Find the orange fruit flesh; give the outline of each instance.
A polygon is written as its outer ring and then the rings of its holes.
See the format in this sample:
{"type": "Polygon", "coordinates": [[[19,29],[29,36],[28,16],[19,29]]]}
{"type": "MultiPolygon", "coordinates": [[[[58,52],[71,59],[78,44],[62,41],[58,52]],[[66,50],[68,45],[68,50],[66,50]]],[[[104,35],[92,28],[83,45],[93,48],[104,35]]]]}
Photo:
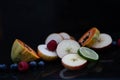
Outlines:
{"type": "Polygon", "coordinates": [[[27,50],[25,51],[27,51],[32,55],[38,59],[39,57],[33,49],[28,46],[28,45],[21,41],[22,40],[17,39],[18,43],[25,49],[27,50]]]}
{"type": "Polygon", "coordinates": [[[79,40],[79,44],[80,42],[81,46],[85,46],[90,43],[93,43],[91,42],[95,35],[96,34],[100,33],[99,32],[99,30],[95,27],[92,28],[85,33],[79,40]]]}

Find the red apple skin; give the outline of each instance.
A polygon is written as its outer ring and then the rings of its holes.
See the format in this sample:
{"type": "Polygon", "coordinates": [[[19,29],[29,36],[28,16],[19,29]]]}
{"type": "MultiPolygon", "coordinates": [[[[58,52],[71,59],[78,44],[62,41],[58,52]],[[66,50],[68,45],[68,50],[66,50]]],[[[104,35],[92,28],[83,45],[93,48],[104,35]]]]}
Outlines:
{"type": "Polygon", "coordinates": [[[120,47],[120,39],[118,39],[117,42],[117,46],[120,47]]]}
{"type": "Polygon", "coordinates": [[[62,64],[65,68],[66,68],[70,70],[80,70],[84,68],[87,64],[87,62],[82,65],[76,66],[73,67],[66,64],[65,65],[63,61],[62,64]]]}

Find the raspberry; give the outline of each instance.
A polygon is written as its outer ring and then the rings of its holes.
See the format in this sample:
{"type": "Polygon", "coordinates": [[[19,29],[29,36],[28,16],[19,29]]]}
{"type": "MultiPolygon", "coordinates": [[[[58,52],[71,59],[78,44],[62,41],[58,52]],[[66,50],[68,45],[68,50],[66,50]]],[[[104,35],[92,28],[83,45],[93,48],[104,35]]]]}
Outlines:
{"type": "Polygon", "coordinates": [[[118,39],[117,44],[120,48],[120,39],[118,39]]]}
{"type": "Polygon", "coordinates": [[[27,62],[23,61],[22,61],[18,63],[18,69],[19,71],[23,71],[23,72],[28,70],[29,68],[29,64],[27,62]]]}
{"type": "Polygon", "coordinates": [[[57,47],[57,42],[54,40],[52,40],[48,42],[47,46],[48,50],[53,51],[55,51],[57,47]]]}

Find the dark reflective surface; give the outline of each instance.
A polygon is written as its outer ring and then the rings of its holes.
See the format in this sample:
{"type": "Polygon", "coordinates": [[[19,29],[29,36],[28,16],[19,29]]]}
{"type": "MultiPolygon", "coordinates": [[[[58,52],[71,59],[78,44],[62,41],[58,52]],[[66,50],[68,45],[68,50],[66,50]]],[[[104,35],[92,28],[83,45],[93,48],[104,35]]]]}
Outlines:
{"type": "MultiPolygon", "coordinates": [[[[78,40],[81,35],[87,30],[93,26],[95,26],[99,28],[101,32],[104,32],[109,34],[112,36],[113,40],[117,40],[120,36],[120,30],[118,29],[120,24],[119,22],[120,14],[119,10],[120,8],[120,3],[116,0],[105,1],[101,1],[91,0],[93,1],[86,0],[82,1],[66,0],[62,0],[58,1],[54,0],[49,1],[49,0],[16,0],[8,1],[10,0],[5,0],[0,2],[0,55],[0,64],[4,63],[8,65],[8,68],[11,63],[12,63],[10,58],[11,48],[13,41],[17,38],[21,39],[23,41],[37,51],[37,46],[42,43],[44,43],[45,38],[51,33],[54,32],[59,32],[63,31],[67,32],[78,40]]],[[[86,68],[81,71],[74,71],[72,72],[65,69],[64,68],[59,60],[55,62],[50,63],[46,62],[44,68],[39,68],[39,67],[33,70],[31,69],[24,73],[18,72],[19,71],[13,72],[9,70],[9,68],[7,72],[0,72],[0,80],[30,80],[51,79],[102,79],[100,78],[109,79],[119,79],[120,71],[120,59],[119,61],[120,55],[120,47],[113,46],[109,48],[109,49],[98,52],[100,56],[100,59],[97,64],[91,66],[87,66],[86,68]],[[62,75],[62,73],[65,73],[65,76],[62,75]]]]}

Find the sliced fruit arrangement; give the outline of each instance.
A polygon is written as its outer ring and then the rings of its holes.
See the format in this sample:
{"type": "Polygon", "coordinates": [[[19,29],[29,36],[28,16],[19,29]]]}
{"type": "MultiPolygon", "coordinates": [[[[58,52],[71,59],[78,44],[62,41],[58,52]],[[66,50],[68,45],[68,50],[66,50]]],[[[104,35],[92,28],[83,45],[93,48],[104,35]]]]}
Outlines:
{"type": "Polygon", "coordinates": [[[81,37],[80,38],[78,42],[82,45],[80,46],[84,46],[95,49],[102,49],[107,47],[111,45],[109,44],[112,44],[112,40],[113,41],[111,36],[109,34],[105,33],[100,33],[100,29],[99,31],[96,27],[94,27],[89,30],[81,37]]]}
{"type": "Polygon", "coordinates": [[[57,49],[58,44],[62,42],[64,40],[70,40],[74,38],[70,38],[72,37],[67,33],[65,32],[61,32],[59,33],[52,33],[46,37],[45,42],[45,44],[42,44],[38,45],[38,54],[41,58],[42,59],[46,61],[53,61],[57,59],[58,57],[58,55],[56,51],[57,49]]]}
{"type": "Polygon", "coordinates": [[[87,47],[80,47],[82,48],[78,49],[78,54],[82,57],[89,61],[97,61],[99,59],[99,55],[93,50],[87,47]]]}
{"type": "Polygon", "coordinates": [[[98,38],[100,34],[100,31],[95,27],[94,27],[89,30],[81,37],[80,38],[78,42],[82,45],[80,46],[86,46],[91,47],[94,43],[94,41],[95,43],[98,38]]]}
{"type": "Polygon", "coordinates": [[[49,34],[45,40],[45,44],[48,44],[49,41],[54,40],[58,43],[59,43],[63,40],[70,39],[74,39],[74,37],[65,32],[61,32],[59,33],[53,33],[49,34]]]}
{"type": "Polygon", "coordinates": [[[46,39],[45,40],[45,44],[42,44],[38,45],[37,51],[38,49],[38,54],[41,58],[42,59],[46,61],[53,61],[57,59],[58,57],[56,51],[57,45],[64,39],[57,33],[53,33],[49,35],[48,35],[46,39]]]}
{"type": "Polygon", "coordinates": [[[98,49],[102,49],[107,47],[111,45],[112,43],[112,38],[109,34],[105,33],[100,33],[100,34],[96,41],[91,47],[91,48],[98,49]]]}
{"type": "Polygon", "coordinates": [[[15,40],[12,46],[11,54],[11,58],[13,62],[18,62],[23,61],[27,62],[32,61],[39,59],[42,59],[46,61],[54,61],[58,59],[58,58],[61,59],[61,62],[64,67],[70,70],[76,70],[81,69],[85,66],[88,61],[95,61],[99,60],[99,55],[92,49],[91,48],[99,49],[104,48],[108,46],[112,43],[112,39],[110,35],[105,33],[100,33],[100,29],[99,31],[96,27],[93,27],[87,31],[82,37],[81,36],[77,42],[74,37],[65,32],[56,33],[52,33],[46,37],[45,42],[44,44],[39,44],[37,48],[37,53],[27,45],[25,43],[18,39],[15,40]]]}
{"type": "Polygon", "coordinates": [[[36,60],[40,58],[35,51],[31,48],[29,47],[31,46],[29,46],[22,41],[18,39],[16,39],[13,44],[12,46],[11,53],[11,58],[13,62],[17,62],[24,61],[28,62],[34,60],[36,60]]]}
{"type": "Polygon", "coordinates": [[[70,40],[62,40],[58,45],[56,51],[59,58],[61,58],[61,61],[64,67],[70,70],[77,70],[81,69],[86,66],[87,61],[97,61],[99,58],[98,54],[93,50],[89,48],[85,47],[81,47],[79,43],[77,41],[69,39],[70,40]]]}
{"type": "Polygon", "coordinates": [[[78,51],[77,54],[72,54],[74,53],[68,54],[67,54],[61,58],[62,63],[64,67],[70,70],[79,70],[83,68],[84,68],[88,61],[90,62],[97,61],[99,59],[99,55],[93,50],[87,47],[81,47],[76,51],[78,51]]]}
{"type": "Polygon", "coordinates": [[[77,51],[80,47],[79,43],[77,41],[69,39],[70,40],[64,40],[59,43],[56,50],[58,56],[61,58],[68,54],[75,53],[77,53],[77,51]]]}

